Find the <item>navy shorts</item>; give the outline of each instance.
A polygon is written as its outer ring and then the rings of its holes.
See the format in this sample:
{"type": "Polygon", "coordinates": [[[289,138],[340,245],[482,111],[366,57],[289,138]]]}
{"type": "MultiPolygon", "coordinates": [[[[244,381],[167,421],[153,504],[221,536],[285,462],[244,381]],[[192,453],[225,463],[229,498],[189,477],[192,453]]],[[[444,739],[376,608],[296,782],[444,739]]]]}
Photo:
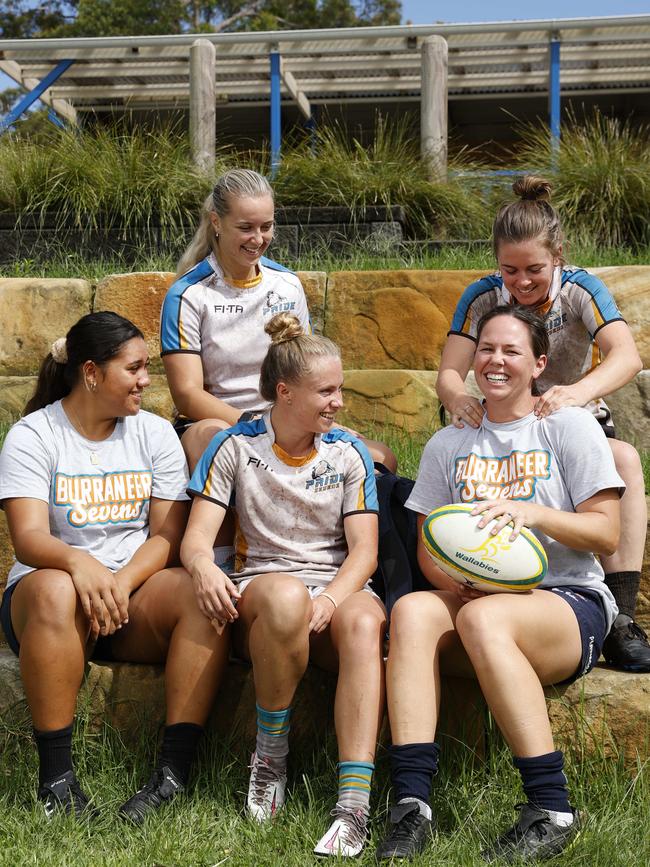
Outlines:
{"type": "MultiPolygon", "coordinates": [[[[0,622],[8,644],[10,648],[17,657],[19,655],[20,645],[13,629],[11,618],[11,599],[14,591],[20,582],[18,581],[5,590],[0,607],[0,622]]],[[[111,649],[111,638],[108,636],[99,636],[94,646],[89,658],[96,660],[110,661],[114,659],[111,649]]]]}
{"type": "Polygon", "coordinates": [[[563,586],[552,588],[541,588],[559,596],[570,605],[577,619],[580,632],[582,648],[581,661],[573,675],[561,682],[563,684],[570,684],[586,674],[595,666],[600,656],[604,641],[608,633],[607,620],[603,606],[602,598],[599,593],[593,590],[577,586],[563,586]]]}

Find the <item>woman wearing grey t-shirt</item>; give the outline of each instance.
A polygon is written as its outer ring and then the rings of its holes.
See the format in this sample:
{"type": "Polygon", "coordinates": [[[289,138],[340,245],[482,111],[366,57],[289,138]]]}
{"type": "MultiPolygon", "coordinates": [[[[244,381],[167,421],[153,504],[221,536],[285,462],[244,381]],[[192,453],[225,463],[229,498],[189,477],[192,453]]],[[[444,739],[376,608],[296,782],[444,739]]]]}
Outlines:
{"type": "Polygon", "coordinates": [[[527,593],[486,594],[454,581],[434,565],[419,541],[419,565],[435,589],[403,596],[393,608],[387,674],[387,697],[392,736],[391,757],[395,802],[386,839],[379,845],[378,858],[410,857],[427,846],[434,826],[428,792],[438,764],[439,748],[434,741],[438,715],[441,672],[478,679],[488,705],[514,756],[526,798],[516,824],[482,853],[484,860],[542,859],[559,853],[579,831],[579,817],[569,804],[562,752],[555,750],[542,687],[583,676],[594,665],[618,608],[603,579],[603,570],[593,553],[611,553],[618,544],[620,525],[619,498],[624,488],[603,432],[587,409],[564,408],[542,419],[536,417],[533,386],[547,364],[548,338],[542,319],[526,307],[500,306],[487,313],[479,323],[474,368],[477,383],[485,396],[485,414],[478,428],[449,426],[434,435],[424,450],[415,487],[406,505],[418,514],[419,528],[431,510],[450,503],[472,502],[480,527],[494,521],[494,534],[511,523],[513,539],[524,525],[534,531],[547,552],[549,568],[540,588],[527,593]],[[516,460],[521,453],[536,459],[516,460]]]}
{"type": "Polygon", "coordinates": [[[121,816],[137,823],[184,788],[198,740],[212,704],[226,656],[224,639],[200,611],[187,572],[177,567],[180,542],[187,515],[187,469],[182,449],[169,422],[140,409],[143,390],[149,385],[147,348],[140,329],[115,313],[102,312],[85,316],[53,345],[42,366],[35,395],[27,405],[24,417],[9,431],[0,458],[0,500],[5,511],[16,554],[0,609],[2,623],[9,645],[18,656],[40,760],[38,798],[48,818],[58,810],[79,817],[95,810],[75,777],[71,752],[73,715],[87,657],[166,664],[167,720],[159,763],[149,783],[120,808],[121,816]]]}

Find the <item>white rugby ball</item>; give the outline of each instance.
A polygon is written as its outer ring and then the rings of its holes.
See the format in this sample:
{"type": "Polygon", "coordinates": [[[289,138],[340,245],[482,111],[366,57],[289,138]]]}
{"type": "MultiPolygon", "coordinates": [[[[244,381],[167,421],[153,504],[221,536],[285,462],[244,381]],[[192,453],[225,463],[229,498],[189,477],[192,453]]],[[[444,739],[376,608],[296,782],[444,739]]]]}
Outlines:
{"type": "Polygon", "coordinates": [[[476,504],[452,504],[436,509],[426,517],[422,529],[423,542],[427,551],[434,561],[445,573],[458,582],[485,592],[521,592],[533,589],[541,583],[547,571],[548,563],[544,549],[533,533],[524,526],[514,541],[509,541],[513,526],[507,525],[496,535],[491,534],[494,521],[483,528],[479,528],[480,515],[472,516],[471,512],[476,504]]]}

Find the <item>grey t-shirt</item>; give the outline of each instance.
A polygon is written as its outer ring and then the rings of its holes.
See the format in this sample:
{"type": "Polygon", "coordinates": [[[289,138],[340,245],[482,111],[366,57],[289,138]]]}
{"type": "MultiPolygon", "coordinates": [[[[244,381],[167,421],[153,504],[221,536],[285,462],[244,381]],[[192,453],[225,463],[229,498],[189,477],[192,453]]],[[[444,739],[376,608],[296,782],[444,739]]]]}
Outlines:
{"type": "MultiPolygon", "coordinates": [[[[539,421],[533,413],[515,421],[497,424],[489,421],[486,415],[479,429],[447,427],[434,435],[428,442],[422,455],[416,483],[406,505],[412,510],[425,515],[442,505],[502,498],[527,500],[572,513],[577,506],[602,490],[616,488],[622,496],[624,483],[616,471],[611,450],[598,422],[586,409],[572,407],[562,409],[539,421]]],[[[550,565],[541,587],[576,585],[596,590],[602,598],[609,628],[617,613],[615,600],[603,580],[603,571],[599,561],[592,553],[571,549],[537,530],[533,530],[546,551],[550,565]]]]}
{"type": "MultiPolygon", "coordinates": [[[[168,421],[145,411],[118,420],[111,436],[102,442],[91,441],[81,436],[71,424],[59,400],[21,419],[9,431],[0,456],[0,501],[10,498],[29,498],[41,500],[48,504],[51,534],[69,545],[87,552],[113,572],[126,564],[148,536],[150,497],[168,500],[185,500],[188,477],[185,458],[179,440],[168,421]]],[[[16,561],[9,574],[7,586],[11,585],[34,568],[16,561]]]]}

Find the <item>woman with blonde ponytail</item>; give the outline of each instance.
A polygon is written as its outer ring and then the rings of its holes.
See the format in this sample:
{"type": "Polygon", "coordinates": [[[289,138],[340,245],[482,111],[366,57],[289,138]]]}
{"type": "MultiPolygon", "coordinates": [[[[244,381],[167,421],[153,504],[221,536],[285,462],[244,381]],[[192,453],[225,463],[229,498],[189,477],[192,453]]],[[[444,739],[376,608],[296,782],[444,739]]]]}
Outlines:
{"type": "Polygon", "coordinates": [[[437,384],[438,395],[457,427],[481,427],[484,417],[484,405],[467,391],[465,381],[475,355],[477,326],[482,316],[500,304],[519,304],[533,309],[544,318],[550,341],[549,363],[537,383],[536,415],[540,420],[566,407],[579,406],[589,408],[600,423],[614,455],[617,470],[627,485],[621,504],[621,541],[616,553],[601,558],[605,572],[605,581],[617,601],[619,612],[603,650],[606,661],[620,668],[637,672],[650,671],[650,645],[644,632],[633,620],[644,552],[647,516],[643,475],[639,455],[630,444],[616,439],[611,415],[603,397],[628,384],[643,367],[631,332],[603,281],[581,268],[565,265],[560,217],[551,203],[551,183],[541,178],[528,175],[516,181],[512,187],[517,199],[500,207],[493,225],[493,247],[499,270],[467,287],[457,306],[442,356],[437,384]]]}
{"type": "Polygon", "coordinates": [[[386,619],[383,605],[367,584],[377,563],[378,507],[373,466],[364,444],[350,432],[335,427],[335,416],[342,406],[343,372],[338,348],[330,340],[306,332],[296,317],[279,313],[265,327],[271,343],[262,365],[260,392],[271,406],[259,419],[241,422],[215,436],[193,473],[188,492],[195,497],[180,554],[191,575],[201,609],[208,618],[233,625],[233,642],[237,653],[253,663],[258,725],[256,746],[252,756],[247,809],[253,819],[262,823],[274,817],[284,803],[292,696],[310,660],[327,670],[339,671],[334,715],[339,748],[339,789],[331,827],[314,848],[317,855],[359,855],[366,841],[371,782],[378,729],[383,713],[384,680],[382,650],[386,619]],[[214,563],[212,543],[233,500],[237,517],[235,568],[228,575],[214,563]]]}

